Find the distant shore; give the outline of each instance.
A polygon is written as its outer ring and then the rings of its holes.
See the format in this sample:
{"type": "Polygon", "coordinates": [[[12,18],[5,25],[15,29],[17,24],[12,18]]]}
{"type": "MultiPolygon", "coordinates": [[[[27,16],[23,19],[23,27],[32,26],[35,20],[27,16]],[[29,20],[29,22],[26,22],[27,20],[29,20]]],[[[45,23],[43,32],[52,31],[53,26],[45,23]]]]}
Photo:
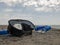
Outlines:
{"type": "Polygon", "coordinates": [[[0,30],[2,30],[7,29],[8,25],[0,25],[0,30]]]}

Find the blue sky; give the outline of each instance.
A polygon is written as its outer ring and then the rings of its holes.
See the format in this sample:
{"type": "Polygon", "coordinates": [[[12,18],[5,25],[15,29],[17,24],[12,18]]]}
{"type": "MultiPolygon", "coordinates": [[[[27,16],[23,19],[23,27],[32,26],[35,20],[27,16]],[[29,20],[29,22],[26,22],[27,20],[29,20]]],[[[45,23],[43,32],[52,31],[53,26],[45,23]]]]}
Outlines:
{"type": "Polygon", "coordinates": [[[60,19],[59,21],[60,17],[60,0],[0,0],[0,23],[1,25],[6,24],[4,25],[8,24],[8,20],[13,19],[24,19],[29,20],[35,24],[38,25],[60,25],[60,19]]]}

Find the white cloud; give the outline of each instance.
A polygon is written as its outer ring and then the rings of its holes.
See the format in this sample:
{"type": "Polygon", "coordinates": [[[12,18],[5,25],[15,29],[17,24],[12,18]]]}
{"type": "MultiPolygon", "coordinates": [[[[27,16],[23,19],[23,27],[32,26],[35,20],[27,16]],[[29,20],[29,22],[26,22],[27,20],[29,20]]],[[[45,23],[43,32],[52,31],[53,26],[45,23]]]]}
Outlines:
{"type": "Polygon", "coordinates": [[[29,0],[31,1],[27,1],[22,4],[26,7],[30,7],[33,6],[37,8],[33,8],[38,11],[43,11],[48,12],[45,10],[51,11],[53,11],[49,9],[53,8],[51,7],[56,8],[59,4],[60,6],[60,0],[48,0],[50,1],[44,0],[40,0],[34,1],[36,0],[29,0]],[[40,7],[41,6],[43,7],[40,7]],[[47,9],[46,10],[46,8],[47,8],[47,9]]]}
{"type": "Polygon", "coordinates": [[[17,0],[1,0],[0,2],[3,2],[10,6],[11,6],[15,3],[16,3],[17,0]]]}
{"type": "MultiPolygon", "coordinates": [[[[17,4],[15,3],[20,3],[21,4],[25,7],[30,7],[34,6],[35,8],[34,9],[38,11],[46,11],[47,12],[46,10],[45,10],[47,6],[47,10],[49,11],[53,11],[52,10],[48,10],[53,7],[54,8],[55,8],[60,5],[60,0],[0,0],[0,2],[4,2],[8,5],[11,6],[17,4]],[[45,9],[43,10],[44,7],[45,9]],[[41,6],[43,7],[40,7],[41,6]],[[38,10],[38,9],[39,9],[40,10],[38,10]]],[[[59,9],[60,9],[60,8],[59,7],[59,9]]]]}
{"type": "Polygon", "coordinates": [[[4,2],[8,4],[10,4],[14,2],[15,4],[16,2],[23,3],[25,5],[38,5],[36,4],[41,5],[45,5],[56,4],[56,5],[60,4],[60,0],[48,0],[50,1],[44,0],[36,0],[38,1],[34,0],[0,0],[0,2],[4,2]]]}

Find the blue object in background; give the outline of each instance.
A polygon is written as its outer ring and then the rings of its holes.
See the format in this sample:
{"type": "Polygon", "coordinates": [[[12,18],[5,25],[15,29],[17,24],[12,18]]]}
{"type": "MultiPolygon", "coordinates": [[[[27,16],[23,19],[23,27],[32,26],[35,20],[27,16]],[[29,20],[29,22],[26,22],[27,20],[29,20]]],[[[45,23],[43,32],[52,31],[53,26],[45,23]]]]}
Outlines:
{"type": "Polygon", "coordinates": [[[47,31],[51,30],[51,26],[47,26],[47,24],[43,29],[42,27],[42,31],[48,32],[47,31]]]}
{"type": "Polygon", "coordinates": [[[35,29],[35,31],[38,31],[44,28],[44,26],[36,26],[35,29]]]}
{"type": "Polygon", "coordinates": [[[41,30],[46,32],[50,30],[51,28],[51,26],[46,25],[44,26],[39,26],[35,27],[35,31],[40,31],[41,30]]]}
{"type": "Polygon", "coordinates": [[[8,30],[0,30],[0,35],[4,35],[9,34],[8,30]]]}

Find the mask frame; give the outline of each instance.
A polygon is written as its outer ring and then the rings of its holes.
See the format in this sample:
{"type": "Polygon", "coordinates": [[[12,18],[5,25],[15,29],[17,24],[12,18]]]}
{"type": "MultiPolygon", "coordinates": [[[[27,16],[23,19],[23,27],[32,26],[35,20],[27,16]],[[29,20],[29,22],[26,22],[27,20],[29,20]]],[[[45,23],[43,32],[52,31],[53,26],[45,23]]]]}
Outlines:
{"type": "Polygon", "coordinates": [[[8,30],[11,35],[16,36],[29,35],[33,34],[32,33],[32,30],[34,30],[35,26],[33,23],[27,20],[17,19],[12,19],[8,21],[9,25],[8,26],[8,30]],[[15,24],[21,24],[22,26],[22,31],[21,29],[17,29],[17,28],[13,26],[15,24]]]}

